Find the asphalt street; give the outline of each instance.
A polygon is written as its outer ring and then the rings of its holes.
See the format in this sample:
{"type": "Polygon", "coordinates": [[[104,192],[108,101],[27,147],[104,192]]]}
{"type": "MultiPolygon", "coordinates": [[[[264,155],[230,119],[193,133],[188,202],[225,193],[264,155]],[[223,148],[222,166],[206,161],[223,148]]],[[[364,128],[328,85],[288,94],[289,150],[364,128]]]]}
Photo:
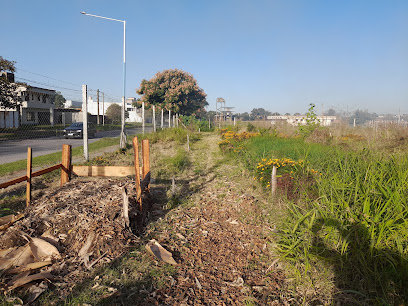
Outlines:
{"type": "MultiPolygon", "coordinates": [[[[50,138],[28,139],[21,140],[5,141],[0,141],[0,165],[2,164],[9,163],[20,160],[25,160],[27,157],[27,148],[32,147],[32,156],[35,157],[57,152],[62,150],[62,144],[69,144],[73,147],[83,146],[83,139],[65,139],[61,137],[52,137],[50,138]]],[[[120,130],[114,130],[112,131],[106,131],[98,132],[94,139],[89,139],[89,144],[105,137],[119,137],[120,133],[120,130]]],[[[127,129],[127,134],[130,135],[142,133],[142,128],[136,128],[132,129],[127,129]]],[[[144,131],[148,132],[153,129],[150,127],[146,127],[144,131]]]]}

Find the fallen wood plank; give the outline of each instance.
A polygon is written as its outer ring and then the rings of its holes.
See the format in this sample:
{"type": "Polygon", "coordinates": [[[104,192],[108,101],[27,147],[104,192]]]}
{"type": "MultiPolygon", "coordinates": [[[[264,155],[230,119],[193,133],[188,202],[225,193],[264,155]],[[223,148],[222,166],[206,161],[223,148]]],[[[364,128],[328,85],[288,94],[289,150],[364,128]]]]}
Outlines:
{"type": "Polygon", "coordinates": [[[62,165],[60,164],[58,164],[53,166],[37,171],[32,173],[31,176],[31,177],[35,177],[40,176],[44,174],[48,173],[61,168],[62,165]]]}
{"type": "Polygon", "coordinates": [[[135,168],[132,166],[74,166],[76,165],[72,166],[72,173],[76,174],[78,176],[100,176],[104,177],[115,176],[123,177],[124,176],[135,175],[135,168]]]}
{"type": "Polygon", "coordinates": [[[0,189],[3,188],[5,188],[18,183],[25,181],[27,181],[27,176],[22,176],[4,183],[1,183],[0,185],[0,189]]]}

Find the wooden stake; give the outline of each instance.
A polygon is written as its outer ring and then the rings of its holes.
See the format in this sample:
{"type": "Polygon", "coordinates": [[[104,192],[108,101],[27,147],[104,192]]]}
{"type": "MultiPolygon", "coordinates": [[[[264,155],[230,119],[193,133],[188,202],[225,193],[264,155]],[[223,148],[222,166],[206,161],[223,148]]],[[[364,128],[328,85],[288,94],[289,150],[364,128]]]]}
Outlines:
{"type": "MultiPolygon", "coordinates": [[[[149,141],[148,139],[144,139],[142,142],[142,147],[143,165],[142,171],[143,179],[144,179],[150,171],[150,167],[149,148],[149,141]]],[[[150,188],[150,184],[146,187],[149,189],[150,188]]]]}
{"type": "Polygon", "coordinates": [[[189,142],[189,136],[187,133],[187,149],[189,153],[190,149],[190,142],[189,144],[190,140],[189,142]]]}
{"type": "Polygon", "coordinates": [[[27,207],[30,205],[31,199],[31,186],[32,168],[32,148],[30,147],[28,147],[27,156],[27,180],[26,199],[26,205],[27,207]]]}
{"type": "Polygon", "coordinates": [[[126,188],[124,186],[122,190],[123,200],[123,216],[124,226],[125,228],[129,228],[129,223],[130,225],[129,218],[129,200],[126,188]]]}
{"type": "Polygon", "coordinates": [[[137,136],[133,138],[134,161],[135,173],[136,192],[139,197],[139,208],[141,212],[142,210],[141,192],[140,179],[140,172],[139,155],[138,140],[137,136]]]}
{"type": "Polygon", "coordinates": [[[62,156],[61,179],[61,186],[70,180],[71,174],[71,145],[63,144],[62,152],[62,156]]]}
{"type": "Polygon", "coordinates": [[[276,192],[277,186],[277,180],[276,176],[277,170],[276,166],[273,166],[271,178],[271,190],[272,196],[274,196],[276,192]]]}

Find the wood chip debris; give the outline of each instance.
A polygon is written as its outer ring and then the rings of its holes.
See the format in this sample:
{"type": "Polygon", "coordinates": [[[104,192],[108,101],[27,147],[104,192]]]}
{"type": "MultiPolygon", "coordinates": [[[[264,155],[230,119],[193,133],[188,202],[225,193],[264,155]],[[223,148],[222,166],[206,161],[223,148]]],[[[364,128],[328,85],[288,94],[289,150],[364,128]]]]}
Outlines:
{"type": "Polygon", "coordinates": [[[27,301],[34,301],[48,286],[49,281],[58,280],[58,284],[55,289],[62,300],[72,292],[74,285],[81,282],[87,277],[89,270],[100,264],[107,263],[118,257],[132,244],[139,240],[129,231],[124,230],[122,214],[123,206],[123,191],[125,187],[129,192],[128,197],[133,196],[134,183],[125,178],[117,180],[105,179],[76,179],[65,184],[63,188],[51,188],[45,191],[42,196],[34,199],[32,204],[21,214],[8,216],[0,218],[0,253],[0,281],[5,284],[7,292],[23,287],[28,290],[27,301]]]}

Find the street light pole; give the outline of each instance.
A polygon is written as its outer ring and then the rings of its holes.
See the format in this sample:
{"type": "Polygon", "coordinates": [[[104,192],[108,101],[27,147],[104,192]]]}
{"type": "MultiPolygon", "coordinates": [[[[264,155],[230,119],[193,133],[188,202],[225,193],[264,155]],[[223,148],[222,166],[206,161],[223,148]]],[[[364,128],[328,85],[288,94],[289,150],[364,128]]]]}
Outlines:
{"type": "Polygon", "coordinates": [[[121,124],[120,146],[120,148],[125,148],[126,144],[126,140],[125,119],[125,114],[126,100],[125,96],[126,88],[126,21],[124,20],[115,19],[96,15],[85,13],[87,12],[81,11],[80,13],[84,15],[115,21],[122,22],[123,24],[123,31],[124,35],[123,44],[123,94],[122,99],[121,124]]]}

